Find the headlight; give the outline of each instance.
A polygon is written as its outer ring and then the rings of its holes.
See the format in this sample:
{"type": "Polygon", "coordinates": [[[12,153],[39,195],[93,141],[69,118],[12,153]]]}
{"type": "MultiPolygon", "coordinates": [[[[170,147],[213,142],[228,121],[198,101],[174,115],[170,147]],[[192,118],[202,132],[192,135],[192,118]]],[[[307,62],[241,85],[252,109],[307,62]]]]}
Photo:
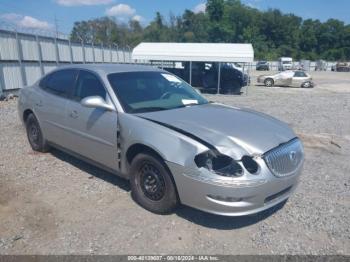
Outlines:
{"type": "Polygon", "coordinates": [[[195,163],[196,163],[198,167],[203,167],[219,175],[229,177],[238,177],[243,175],[243,170],[241,166],[241,165],[231,158],[227,156],[223,155],[219,155],[215,154],[211,151],[207,151],[205,152],[200,154],[195,157],[195,163]]]}

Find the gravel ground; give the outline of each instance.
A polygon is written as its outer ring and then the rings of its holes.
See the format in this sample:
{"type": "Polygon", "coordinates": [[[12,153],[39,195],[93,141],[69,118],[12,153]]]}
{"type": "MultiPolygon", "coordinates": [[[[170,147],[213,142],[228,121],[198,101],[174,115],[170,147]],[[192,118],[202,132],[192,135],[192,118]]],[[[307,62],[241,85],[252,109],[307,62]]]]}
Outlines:
{"type": "Polygon", "coordinates": [[[186,254],[350,254],[350,226],[349,222],[350,208],[350,74],[344,73],[322,72],[313,74],[317,87],[313,89],[269,88],[258,86],[249,87],[247,96],[209,96],[209,99],[232,105],[252,108],[272,115],[290,124],[304,141],[306,152],[306,161],[300,184],[295,193],[284,206],[280,206],[254,216],[235,218],[215,216],[182,206],[175,214],[162,216],[153,214],[143,209],[133,202],[127,182],[56,150],[46,154],[34,153],[30,148],[16,111],[16,101],[0,102],[0,254],[186,254]]]}

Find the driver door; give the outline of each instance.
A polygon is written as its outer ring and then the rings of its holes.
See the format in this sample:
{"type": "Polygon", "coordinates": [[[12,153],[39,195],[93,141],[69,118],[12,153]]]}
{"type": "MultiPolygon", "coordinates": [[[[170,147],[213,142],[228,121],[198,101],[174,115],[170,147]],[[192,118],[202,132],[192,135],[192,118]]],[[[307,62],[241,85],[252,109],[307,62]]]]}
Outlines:
{"type": "Polygon", "coordinates": [[[76,153],[114,170],[118,170],[117,141],[117,112],[99,108],[89,108],[85,107],[81,104],[81,100],[86,97],[93,96],[101,96],[108,104],[112,105],[110,98],[100,78],[92,72],[81,70],[80,69],[75,88],[72,94],[72,98],[67,102],[66,109],[66,122],[69,129],[69,149],[76,153]]]}

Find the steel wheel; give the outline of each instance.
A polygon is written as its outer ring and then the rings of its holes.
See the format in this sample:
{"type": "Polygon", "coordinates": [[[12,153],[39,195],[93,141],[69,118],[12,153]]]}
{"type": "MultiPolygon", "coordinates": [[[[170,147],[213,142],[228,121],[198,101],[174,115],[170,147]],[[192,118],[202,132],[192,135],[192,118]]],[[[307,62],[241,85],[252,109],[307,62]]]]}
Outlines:
{"type": "Polygon", "coordinates": [[[29,125],[29,131],[28,135],[30,143],[36,147],[39,147],[40,137],[39,139],[40,133],[39,128],[37,124],[33,122],[32,121],[29,125]]]}
{"type": "Polygon", "coordinates": [[[133,197],[136,202],[149,211],[160,214],[168,213],[175,209],[179,202],[176,187],[172,177],[172,175],[164,162],[160,157],[151,153],[140,153],[135,156],[131,163],[130,178],[131,192],[133,197]]]}
{"type": "Polygon", "coordinates": [[[31,114],[27,117],[26,122],[26,128],[28,140],[33,150],[43,152],[47,152],[49,148],[46,141],[43,136],[40,126],[36,118],[33,114],[31,114]]]}
{"type": "Polygon", "coordinates": [[[139,171],[140,173],[140,186],[142,190],[146,197],[153,201],[158,201],[162,199],[164,197],[166,189],[164,179],[159,170],[151,163],[144,163],[144,164],[139,171]]]}
{"type": "Polygon", "coordinates": [[[264,81],[265,86],[270,87],[272,87],[274,83],[275,82],[271,79],[269,78],[264,81]]]}
{"type": "Polygon", "coordinates": [[[309,82],[304,82],[302,85],[303,88],[310,88],[311,87],[311,83],[309,82]]]}

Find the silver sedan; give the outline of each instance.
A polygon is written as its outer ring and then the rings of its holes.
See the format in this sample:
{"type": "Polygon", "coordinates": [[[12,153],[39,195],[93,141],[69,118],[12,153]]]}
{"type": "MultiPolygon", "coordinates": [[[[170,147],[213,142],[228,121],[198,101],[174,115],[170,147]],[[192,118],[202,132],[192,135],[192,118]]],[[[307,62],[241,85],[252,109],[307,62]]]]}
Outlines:
{"type": "Polygon", "coordinates": [[[45,76],[36,83],[21,90],[18,105],[19,115],[25,125],[29,142],[34,151],[46,152],[53,146],[96,165],[114,174],[130,180],[132,195],[136,202],[146,209],[156,213],[169,213],[180,203],[215,214],[237,216],[260,212],[288,199],[296,187],[304,159],[302,143],[288,125],[270,116],[250,110],[209,102],[189,85],[177,77],[165,71],[151,67],[136,65],[102,65],[75,65],[59,68],[45,76]]]}
{"type": "Polygon", "coordinates": [[[284,86],[295,87],[310,88],[314,87],[314,82],[313,84],[312,78],[309,74],[301,70],[293,70],[288,71],[285,71],[281,72],[271,75],[262,75],[258,76],[257,81],[259,83],[261,83],[268,87],[275,86],[284,86]]]}

